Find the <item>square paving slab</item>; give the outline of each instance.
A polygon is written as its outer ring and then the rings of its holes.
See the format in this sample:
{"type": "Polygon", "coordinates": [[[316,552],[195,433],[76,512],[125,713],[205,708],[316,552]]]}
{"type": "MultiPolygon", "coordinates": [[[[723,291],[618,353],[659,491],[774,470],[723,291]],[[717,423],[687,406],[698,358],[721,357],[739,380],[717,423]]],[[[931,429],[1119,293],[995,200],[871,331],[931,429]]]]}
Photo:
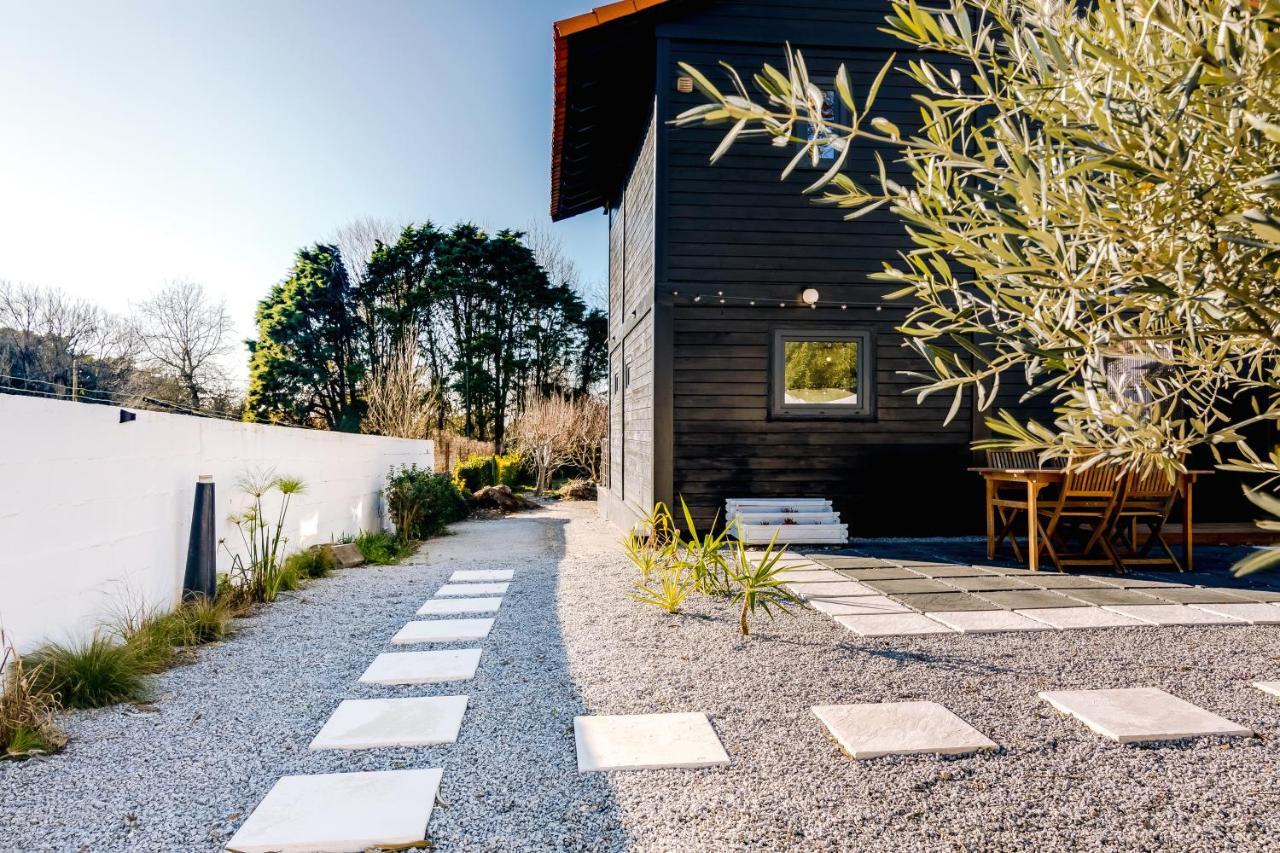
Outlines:
{"type": "Polygon", "coordinates": [[[1187,588],[1187,584],[1125,576],[1121,577],[1107,577],[1100,580],[1107,585],[1123,588],[1144,589],[1171,588],[1187,588]]]}
{"type": "Polygon", "coordinates": [[[729,764],[729,758],[705,713],[664,713],[660,714],[601,716],[578,716],[573,719],[579,772],[634,769],[697,768],[729,764]]]}
{"type": "Polygon", "coordinates": [[[995,605],[975,595],[958,592],[932,593],[893,595],[895,600],[919,612],[985,611],[999,610],[995,605]]]}
{"type": "Polygon", "coordinates": [[[1033,578],[1039,576],[1043,572],[1032,572],[1028,569],[1022,568],[994,566],[988,566],[985,565],[973,567],[985,573],[998,575],[1027,576],[1033,578]]]}
{"type": "Polygon", "coordinates": [[[1094,589],[1065,589],[1063,593],[1073,599],[1093,605],[1127,605],[1160,604],[1161,600],[1141,590],[1112,587],[1102,587],[1094,589]]]}
{"type": "Polygon", "coordinates": [[[437,650],[414,652],[396,652],[379,654],[359,679],[362,684],[403,685],[440,683],[470,679],[474,677],[481,655],[481,649],[437,650]]]}
{"type": "Polygon", "coordinates": [[[226,849],[240,853],[346,853],[378,846],[407,845],[424,840],[442,775],[441,769],[410,769],[281,777],[228,843],[226,849]]]}
{"type": "Polygon", "coordinates": [[[1181,604],[1158,604],[1156,605],[1129,605],[1107,606],[1108,610],[1137,619],[1152,625],[1199,625],[1228,624],[1243,625],[1243,621],[1181,604]]]}
{"type": "Polygon", "coordinates": [[[394,635],[390,642],[397,645],[434,642],[449,642],[472,641],[484,639],[492,628],[495,620],[491,618],[477,618],[475,619],[444,619],[425,621],[412,621],[407,624],[394,635]]]}
{"type": "Polygon", "coordinates": [[[1059,607],[1079,607],[1085,605],[1066,596],[1052,591],[1032,589],[1028,590],[983,592],[978,595],[1003,609],[1035,609],[1059,607]]]}
{"type": "Polygon", "coordinates": [[[1075,629],[1092,629],[1140,626],[1146,624],[1137,619],[1109,611],[1099,607],[1090,606],[1074,608],[1050,608],[1018,610],[1017,613],[1044,623],[1054,628],[1062,630],[1075,629]]]}
{"type": "Polygon", "coordinates": [[[500,596],[506,594],[510,583],[447,583],[438,589],[435,594],[439,597],[484,596],[500,596]]]}
{"type": "Polygon", "coordinates": [[[1192,587],[1186,588],[1160,588],[1148,590],[1149,594],[1170,603],[1195,604],[1213,604],[1244,603],[1246,599],[1227,590],[1192,587]]]}
{"type": "Polygon", "coordinates": [[[1280,603],[1280,592],[1276,592],[1265,590],[1245,589],[1243,588],[1237,589],[1232,588],[1232,593],[1250,601],[1280,603]]]}
{"type": "Polygon", "coordinates": [[[997,745],[942,705],[924,701],[868,704],[815,706],[812,710],[828,729],[831,735],[849,755],[856,759],[868,759],[894,754],[961,754],[996,749],[997,745]]]}
{"type": "Polygon", "coordinates": [[[1114,689],[1042,692],[1037,694],[1060,711],[1075,717],[1095,732],[1122,743],[1142,741],[1167,740],[1206,736],[1251,736],[1252,731],[1156,688],[1114,689]]]}
{"type": "Polygon", "coordinates": [[[485,582],[508,581],[512,580],[514,576],[514,570],[459,570],[453,572],[449,579],[449,583],[464,582],[476,582],[481,581],[485,582]]]}
{"type": "Polygon", "coordinates": [[[483,598],[461,598],[433,599],[426,602],[416,611],[417,615],[449,615],[471,613],[497,613],[502,601],[502,597],[485,597],[483,598]]]}
{"type": "Polygon", "coordinates": [[[860,581],[883,580],[897,580],[920,579],[921,576],[906,569],[894,567],[858,569],[841,570],[840,573],[846,577],[860,581]]]}
{"type": "Polygon", "coordinates": [[[1114,588],[1097,578],[1066,574],[1053,574],[1042,572],[1033,573],[1020,578],[1033,586],[1043,589],[1061,589],[1065,590],[1084,589],[1110,589],[1114,588]]]}
{"type": "Polygon", "coordinates": [[[1270,681],[1268,682],[1255,682],[1253,686],[1262,691],[1274,696],[1280,697],[1280,681],[1270,681]]]}
{"type": "Polygon", "coordinates": [[[816,598],[833,598],[867,596],[880,595],[877,591],[855,581],[844,580],[839,582],[809,583],[792,583],[787,586],[791,591],[803,599],[808,600],[816,598]]]}
{"type": "Polygon", "coordinates": [[[834,571],[825,569],[788,569],[778,573],[777,577],[781,580],[794,584],[811,583],[834,583],[843,582],[847,580],[844,576],[834,571]]]}
{"type": "Polygon", "coordinates": [[[987,572],[981,568],[970,566],[942,565],[944,566],[913,566],[910,570],[928,578],[958,578],[988,576],[987,572]]]}
{"type": "Polygon", "coordinates": [[[1250,624],[1280,624],[1280,608],[1261,602],[1244,602],[1242,603],[1210,604],[1200,604],[1192,605],[1195,609],[1235,619],[1241,620],[1250,624]]]}
{"type": "Polygon", "coordinates": [[[1034,631],[1053,630],[1047,624],[1007,610],[932,612],[929,617],[964,634],[1005,632],[1014,631],[1034,631]]]}
{"type": "Polygon", "coordinates": [[[978,577],[957,577],[949,578],[945,581],[955,589],[966,592],[1005,591],[1034,588],[1030,583],[1023,579],[1012,576],[996,575],[986,575],[978,577]]]}
{"type": "Polygon", "coordinates": [[[878,558],[862,557],[814,557],[815,561],[833,569],[844,569],[865,568],[886,567],[892,565],[886,561],[878,558]]]}
{"type": "MultiPolygon", "coordinates": [[[[840,599],[814,599],[809,602],[815,609],[832,616],[857,615],[877,615],[891,613],[903,613],[910,612],[906,606],[889,597],[875,595],[840,599]]],[[[1280,608],[1275,609],[1280,613],[1280,608]]]]}
{"type": "Polygon", "coordinates": [[[953,630],[919,613],[910,612],[895,614],[859,616],[835,616],[836,621],[848,629],[864,637],[903,636],[955,633],[953,630]]]}
{"type": "Polygon", "coordinates": [[[892,580],[873,580],[865,581],[866,585],[880,592],[888,594],[931,593],[942,593],[955,591],[955,588],[942,581],[925,578],[916,578],[914,579],[892,580]]]}
{"type": "Polygon", "coordinates": [[[396,747],[416,747],[455,743],[467,705],[468,696],[425,697],[343,700],[308,747],[312,750],[361,749],[396,747]]]}

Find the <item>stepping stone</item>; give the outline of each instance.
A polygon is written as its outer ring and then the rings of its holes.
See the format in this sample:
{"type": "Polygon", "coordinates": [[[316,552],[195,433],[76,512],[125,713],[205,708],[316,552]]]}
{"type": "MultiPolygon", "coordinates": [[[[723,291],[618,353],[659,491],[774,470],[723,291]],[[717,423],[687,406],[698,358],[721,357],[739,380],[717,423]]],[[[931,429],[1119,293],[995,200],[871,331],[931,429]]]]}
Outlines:
{"type": "Polygon", "coordinates": [[[1086,605],[1059,593],[1047,590],[1031,589],[1027,590],[983,592],[978,595],[1003,609],[1017,610],[1062,607],[1081,607],[1086,605]]]}
{"type": "Polygon", "coordinates": [[[839,582],[823,583],[804,583],[787,585],[789,589],[804,600],[811,600],[817,598],[835,598],[880,595],[875,590],[855,581],[844,580],[839,582]]]}
{"type": "Polygon", "coordinates": [[[468,680],[474,677],[481,655],[481,650],[477,649],[438,650],[415,652],[396,652],[379,654],[359,679],[360,683],[388,685],[405,685],[439,683],[468,680]]]}
{"type": "Polygon", "coordinates": [[[579,772],[634,769],[697,768],[729,764],[729,758],[708,719],[704,713],[664,713],[658,714],[598,716],[578,716],[573,719],[579,772]]]}
{"type": "Polygon", "coordinates": [[[310,750],[360,749],[387,747],[416,747],[455,743],[468,702],[468,696],[443,696],[437,697],[390,698],[342,701],[309,746],[310,750]]]}
{"type": "Polygon", "coordinates": [[[841,570],[843,576],[860,581],[883,580],[898,580],[919,579],[920,575],[906,569],[894,567],[886,567],[884,568],[857,569],[841,570]]]}
{"type": "Polygon", "coordinates": [[[459,570],[453,572],[449,579],[449,583],[464,582],[489,581],[511,581],[514,576],[514,570],[459,570]]]}
{"type": "Polygon", "coordinates": [[[815,561],[833,569],[844,569],[889,567],[891,564],[884,560],[878,558],[864,557],[814,557],[815,561]]]}
{"type": "Polygon", "coordinates": [[[485,597],[483,598],[467,598],[433,599],[426,602],[416,611],[417,615],[447,615],[471,613],[497,613],[503,599],[499,597],[485,597]]]}
{"type": "Polygon", "coordinates": [[[1274,696],[1280,697],[1280,681],[1271,681],[1269,682],[1256,682],[1251,685],[1262,691],[1274,696]]]}
{"type": "Polygon", "coordinates": [[[1194,609],[1205,611],[1218,615],[1240,620],[1253,625],[1266,624],[1280,624],[1280,608],[1261,602],[1244,602],[1219,604],[1212,603],[1192,605],[1194,609]]]}
{"type": "Polygon", "coordinates": [[[850,756],[856,759],[867,759],[896,754],[962,754],[998,748],[996,744],[942,705],[932,702],[912,702],[815,706],[811,710],[826,726],[832,736],[850,756]]]}
{"type": "Polygon", "coordinates": [[[966,578],[986,576],[985,570],[971,566],[941,565],[943,566],[913,566],[910,570],[924,577],[931,578],[966,578]]]}
{"type": "Polygon", "coordinates": [[[1093,629],[1140,626],[1147,623],[1096,606],[1072,608],[1048,608],[1017,610],[1016,613],[1034,619],[1059,630],[1082,629],[1093,629]]]}
{"type": "Polygon", "coordinates": [[[1062,589],[1066,590],[1087,589],[1115,589],[1097,578],[1072,575],[1038,573],[1021,576],[1023,580],[1035,587],[1043,589],[1062,589]]]}
{"type": "MultiPolygon", "coordinates": [[[[905,613],[910,612],[906,606],[889,597],[872,595],[840,599],[814,599],[809,602],[814,609],[832,616],[855,615],[877,615],[889,613],[905,613]]],[[[1280,608],[1275,608],[1279,613],[1280,608]]]]}
{"type": "Polygon", "coordinates": [[[909,612],[896,614],[860,616],[835,616],[836,621],[848,629],[864,637],[905,636],[950,633],[956,632],[920,613],[909,612]]]}
{"type": "Polygon", "coordinates": [[[964,634],[1018,631],[1035,631],[1052,630],[1048,624],[1006,610],[932,612],[929,617],[964,634]]]}
{"type": "Polygon", "coordinates": [[[986,575],[978,577],[963,577],[949,578],[946,582],[956,589],[965,592],[1008,591],[1034,588],[1027,581],[1013,576],[999,575],[986,575]]]}
{"type": "Polygon", "coordinates": [[[903,593],[942,593],[955,591],[955,588],[942,581],[924,578],[913,578],[915,579],[891,580],[871,580],[865,581],[866,585],[880,592],[888,594],[903,593]]]}
{"type": "Polygon", "coordinates": [[[843,582],[847,580],[844,576],[832,570],[820,569],[811,569],[793,570],[789,569],[778,573],[777,577],[781,580],[794,584],[816,583],[827,582],[836,583],[843,582]]]}
{"type": "Polygon", "coordinates": [[[500,596],[506,594],[510,583],[463,583],[459,584],[447,583],[438,589],[436,593],[436,597],[481,596],[500,596]]]}
{"type": "Polygon", "coordinates": [[[895,600],[919,612],[991,611],[1000,609],[993,604],[975,595],[958,592],[943,593],[902,594],[893,596],[895,600]]]}
{"type": "Polygon", "coordinates": [[[441,769],[409,769],[281,777],[228,843],[226,848],[237,853],[294,853],[360,851],[371,847],[405,845],[423,841],[442,776],[441,769]]]}
{"type": "Polygon", "coordinates": [[[1217,604],[1244,603],[1246,599],[1229,591],[1194,587],[1178,588],[1156,589],[1150,590],[1151,594],[1167,602],[1186,604],[1217,604]]]}
{"type": "Polygon", "coordinates": [[[1106,606],[1107,610],[1137,619],[1152,625],[1183,625],[1244,624],[1242,620],[1179,604],[1158,604],[1154,605],[1136,605],[1106,606]]]}
{"type": "Polygon", "coordinates": [[[491,618],[478,618],[474,619],[443,619],[427,621],[412,621],[405,625],[389,642],[397,645],[434,642],[449,642],[472,641],[484,639],[490,631],[495,620],[491,618]]]}
{"type": "Polygon", "coordinates": [[[1094,589],[1068,589],[1063,593],[1073,599],[1093,605],[1129,605],[1158,604],[1162,602],[1154,596],[1138,590],[1112,587],[1102,587],[1094,589]]]}
{"type": "Polygon", "coordinates": [[[1039,696],[1060,711],[1075,717],[1095,732],[1121,743],[1158,740],[1169,740],[1205,736],[1252,736],[1252,731],[1156,688],[1113,689],[1039,692],[1039,696]]]}

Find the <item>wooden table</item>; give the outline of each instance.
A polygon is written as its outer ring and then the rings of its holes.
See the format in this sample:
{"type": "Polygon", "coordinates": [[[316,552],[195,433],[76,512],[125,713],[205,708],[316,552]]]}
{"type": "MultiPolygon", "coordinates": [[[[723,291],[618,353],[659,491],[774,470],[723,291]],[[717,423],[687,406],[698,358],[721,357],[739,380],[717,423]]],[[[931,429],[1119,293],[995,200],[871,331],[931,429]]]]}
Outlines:
{"type": "MultiPolygon", "coordinates": [[[[1027,515],[1028,568],[1033,572],[1039,570],[1039,548],[1037,518],[1039,494],[1046,486],[1064,481],[1067,472],[1063,469],[1025,468],[1014,469],[981,467],[968,469],[984,477],[986,492],[985,504],[988,542],[988,558],[994,558],[996,546],[995,514],[992,499],[999,483],[1025,483],[1028,510],[1027,515]]],[[[1178,475],[1177,487],[1182,499],[1182,533],[1185,567],[1188,572],[1193,571],[1193,487],[1198,476],[1213,473],[1209,471],[1191,470],[1178,475]]]]}

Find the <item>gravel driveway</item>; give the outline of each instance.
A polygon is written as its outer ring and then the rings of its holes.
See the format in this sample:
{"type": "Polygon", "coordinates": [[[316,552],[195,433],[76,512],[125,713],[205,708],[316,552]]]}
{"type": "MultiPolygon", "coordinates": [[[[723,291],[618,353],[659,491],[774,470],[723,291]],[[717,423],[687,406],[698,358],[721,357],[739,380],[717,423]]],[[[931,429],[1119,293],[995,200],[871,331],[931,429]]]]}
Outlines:
{"type": "Polygon", "coordinates": [[[1156,628],[861,640],[814,610],[755,624],[751,640],[740,641],[729,605],[699,600],[673,618],[628,599],[631,571],[616,546],[617,534],[586,505],[563,505],[531,515],[456,525],[456,535],[430,542],[414,564],[343,571],[248,621],[238,636],[158,679],[155,710],[124,707],[69,716],[72,744],[63,755],[25,764],[0,763],[0,850],[216,850],[281,774],[443,766],[442,804],[431,818],[431,838],[444,850],[1176,850],[1275,849],[1280,838],[1280,702],[1248,686],[1251,680],[1280,677],[1280,627],[1156,628]],[[390,637],[456,568],[514,568],[517,572],[473,682],[392,690],[361,687],[355,680],[390,637]],[[708,712],[732,760],[729,768],[578,775],[571,721],[577,713],[638,713],[694,710],[708,712]],[[1036,699],[1036,690],[1154,685],[1264,733],[1265,737],[1138,747],[1110,744],[1036,699]],[[917,699],[939,700],[1002,746],[996,754],[942,759],[926,756],[856,762],[842,755],[809,709],[811,705],[917,699]],[[307,744],[342,698],[463,693],[472,697],[457,744],[435,748],[309,753],[307,744]]]}

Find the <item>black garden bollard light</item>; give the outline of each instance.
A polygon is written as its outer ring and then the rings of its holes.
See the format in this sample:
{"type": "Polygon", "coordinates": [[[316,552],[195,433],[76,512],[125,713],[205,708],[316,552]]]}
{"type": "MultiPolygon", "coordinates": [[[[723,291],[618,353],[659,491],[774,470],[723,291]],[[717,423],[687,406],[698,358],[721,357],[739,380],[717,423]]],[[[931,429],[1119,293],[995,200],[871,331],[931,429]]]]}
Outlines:
{"type": "Polygon", "coordinates": [[[212,475],[200,475],[196,486],[183,589],[184,599],[203,595],[211,600],[216,595],[216,546],[214,484],[212,475]]]}

